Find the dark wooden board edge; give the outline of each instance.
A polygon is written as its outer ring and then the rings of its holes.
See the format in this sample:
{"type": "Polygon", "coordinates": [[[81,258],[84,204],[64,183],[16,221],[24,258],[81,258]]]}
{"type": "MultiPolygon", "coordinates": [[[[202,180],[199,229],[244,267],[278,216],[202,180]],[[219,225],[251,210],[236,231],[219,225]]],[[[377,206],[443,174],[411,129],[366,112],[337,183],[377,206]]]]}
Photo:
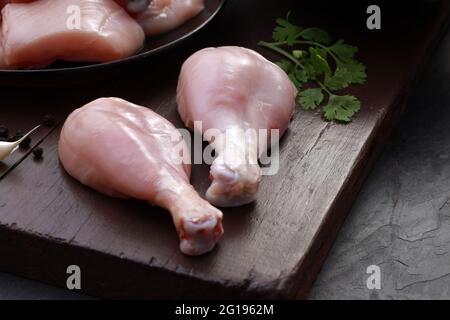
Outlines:
{"type": "MultiPolygon", "coordinates": [[[[142,281],[153,283],[153,288],[172,288],[179,285],[180,275],[175,274],[158,267],[149,267],[149,265],[141,265],[134,262],[123,263],[120,258],[70,245],[70,251],[67,244],[57,239],[51,239],[16,231],[0,226],[0,241],[11,244],[6,248],[2,248],[2,255],[9,258],[0,260],[0,269],[5,272],[44,282],[58,287],[67,288],[66,284],[67,278],[66,268],[73,264],[81,266],[82,276],[81,291],[94,297],[113,299],[169,299],[169,297],[163,296],[158,292],[142,291],[142,286],[136,286],[134,290],[123,292],[120,288],[131,288],[133,284],[142,281]],[[95,267],[100,258],[104,269],[101,270],[95,267]],[[36,264],[46,265],[46,268],[35,268],[36,264]],[[55,256],[58,256],[58,264],[52,263],[55,256]],[[103,292],[108,292],[108,297],[104,297],[103,292]],[[122,277],[116,278],[119,273],[122,277]]],[[[202,288],[197,281],[194,286],[202,291],[193,295],[194,298],[204,296],[211,290],[210,284],[205,282],[202,288]]],[[[187,277],[182,282],[188,284],[193,280],[187,277]]]]}
{"type": "Polygon", "coordinates": [[[67,267],[71,265],[81,266],[82,275],[81,291],[94,297],[112,299],[176,299],[169,293],[173,291],[181,291],[187,295],[182,298],[191,299],[222,299],[242,298],[245,287],[223,287],[223,283],[214,283],[174,272],[169,271],[160,265],[153,265],[152,259],[146,263],[140,263],[115,256],[76,245],[61,239],[52,238],[41,234],[34,234],[15,229],[10,225],[6,226],[0,224],[0,242],[9,244],[1,247],[1,255],[8,259],[0,259],[0,270],[6,272],[66,289],[67,273],[67,267]],[[153,284],[151,288],[147,289],[140,284],[144,282],[153,284]],[[35,265],[45,265],[47,268],[36,268],[35,265]],[[95,266],[100,263],[104,268],[100,269],[95,266]],[[161,288],[161,291],[155,291],[154,288],[161,288]],[[58,261],[54,264],[56,256],[58,261]],[[126,291],[120,290],[127,287],[126,291]],[[103,294],[107,292],[107,297],[103,294]]]}

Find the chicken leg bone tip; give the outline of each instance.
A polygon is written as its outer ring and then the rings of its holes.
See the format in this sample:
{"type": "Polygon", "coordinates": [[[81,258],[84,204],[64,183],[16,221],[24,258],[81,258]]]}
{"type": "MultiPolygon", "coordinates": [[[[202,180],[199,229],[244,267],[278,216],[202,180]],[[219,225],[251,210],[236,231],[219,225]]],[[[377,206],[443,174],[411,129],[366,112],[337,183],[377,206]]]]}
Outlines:
{"type": "Polygon", "coordinates": [[[211,166],[210,175],[212,182],[206,193],[207,200],[212,204],[219,207],[232,207],[244,205],[252,202],[256,200],[261,180],[261,170],[259,166],[255,164],[242,164],[237,167],[233,167],[217,159],[211,166]]]}
{"type": "Polygon", "coordinates": [[[188,220],[182,219],[180,222],[180,251],[187,255],[194,256],[201,255],[210,251],[215,247],[215,245],[223,233],[222,222],[222,214],[210,217],[208,220],[188,220]]]}

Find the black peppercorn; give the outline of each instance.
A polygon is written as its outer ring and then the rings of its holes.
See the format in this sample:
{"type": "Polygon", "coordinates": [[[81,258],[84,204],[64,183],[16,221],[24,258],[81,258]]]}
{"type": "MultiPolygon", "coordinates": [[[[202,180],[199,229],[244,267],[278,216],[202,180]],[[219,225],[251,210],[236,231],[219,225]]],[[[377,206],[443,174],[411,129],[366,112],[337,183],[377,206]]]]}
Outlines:
{"type": "Polygon", "coordinates": [[[24,136],[24,133],[22,132],[18,132],[12,136],[9,137],[7,141],[12,142],[14,142],[20,139],[24,136]]]}
{"type": "Polygon", "coordinates": [[[41,147],[37,147],[33,149],[33,155],[35,160],[38,160],[42,158],[43,154],[43,149],[41,147]]]}
{"type": "MultiPolygon", "coordinates": [[[[29,147],[31,143],[31,139],[32,138],[28,137],[21,142],[19,146],[21,149],[25,149],[29,148],[29,147]]],[[[14,142],[18,140],[19,140],[24,137],[25,133],[21,132],[17,132],[14,136],[9,139],[9,141],[14,142]]]]}
{"type": "Polygon", "coordinates": [[[21,147],[19,148],[25,149],[29,148],[31,143],[31,139],[32,138],[28,137],[26,138],[21,142],[19,146],[21,147]]]}
{"type": "Polygon", "coordinates": [[[53,116],[54,115],[48,114],[44,116],[42,124],[47,127],[53,127],[55,124],[55,120],[53,116]]]}

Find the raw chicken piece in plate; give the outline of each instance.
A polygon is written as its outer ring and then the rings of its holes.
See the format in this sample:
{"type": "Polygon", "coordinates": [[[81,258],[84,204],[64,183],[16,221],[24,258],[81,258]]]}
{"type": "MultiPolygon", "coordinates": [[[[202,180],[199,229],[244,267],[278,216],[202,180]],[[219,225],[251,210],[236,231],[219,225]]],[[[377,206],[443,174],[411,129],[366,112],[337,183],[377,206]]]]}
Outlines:
{"type": "Polygon", "coordinates": [[[206,194],[207,199],[214,205],[224,207],[237,206],[249,203],[256,199],[261,179],[261,170],[258,163],[258,159],[268,146],[259,131],[261,128],[270,138],[272,129],[279,130],[280,137],[287,128],[295,106],[296,89],[284,71],[254,51],[239,47],[206,48],[192,55],[183,65],[179,80],[177,92],[178,111],[187,127],[201,131],[214,149],[217,155],[210,169],[210,176],[212,183],[206,194]],[[212,129],[219,132],[213,135],[205,136],[205,132],[212,129]],[[194,121],[201,121],[201,128],[195,128],[194,121]]]}
{"type": "MultiPolygon", "coordinates": [[[[119,197],[130,197],[144,200],[167,209],[171,212],[180,240],[180,248],[183,253],[190,255],[198,255],[211,251],[222,234],[222,212],[212,206],[198,195],[189,182],[190,172],[190,165],[174,156],[180,145],[180,141],[185,144],[178,130],[167,120],[145,107],[138,106],[118,98],[100,98],[73,112],[66,121],[62,130],[59,143],[59,153],[61,162],[68,173],[82,183],[107,195],[119,197]]],[[[183,151],[189,153],[186,144],[183,151]]]]}
{"type": "Polygon", "coordinates": [[[167,32],[178,27],[200,13],[204,8],[204,0],[152,0],[147,10],[137,15],[136,18],[139,23],[142,27],[147,35],[151,36],[167,32]]]}
{"type": "Polygon", "coordinates": [[[11,3],[5,6],[2,11],[1,45],[3,49],[0,65],[4,68],[26,68],[41,67],[49,64],[58,59],[70,61],[103,62],[124,58],[133,54],[142,46],[145,36],[141,27],[128,14],[123,8],[113,1],[109,0],[38,0],[28,3],[11,3]],[[79,27],[75,17],[76,11],[70,11],[69,8],[79,8],[81,14],[79,27]]]}

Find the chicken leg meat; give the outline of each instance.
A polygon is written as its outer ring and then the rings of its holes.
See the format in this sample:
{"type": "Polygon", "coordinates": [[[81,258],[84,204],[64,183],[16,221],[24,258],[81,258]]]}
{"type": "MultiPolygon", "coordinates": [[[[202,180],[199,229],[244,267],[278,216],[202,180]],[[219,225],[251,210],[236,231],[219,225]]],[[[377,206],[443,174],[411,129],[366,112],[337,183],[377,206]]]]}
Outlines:
{"type": "Polygon", "coordinates": [[[259,137],[269,138],[274,130],[278,130],[279,136],[284,133],[293,114],[297,92],[294,86],[284,71],[254,51],[239,47],[206,48],[191,56],[183,65],[179,80],[177,93],[178,111],[187,127],[199,131],[215,150],[217,156],[210,169],[211,185],[207,191],[206,197],[214,205],[224,207],[243,205],[255,201],[261,178],[261,170],[257,160],[268,147],[268,140],[259,137]],[[195,126],[195,122],[201,122],[201,126],[195,126]],[[218,134],[207,134],[213,130],[218,134]],[[259,133],[265,131],[265,136],[259,133]]]}
{"type": "Polygon", "coordinates": [[[222,222],[222,212],[200,197],[189,182],[190,172],[190,164],[176,157],[174,150],[179,150],[180,141],[185,148],[180,148],[189,154],[181,135],[170,122],[147,108],[138,106],[118,98],[100,98],[73,112],[66,121],[62,130],[59,143],[59,154],[62,164],[68,173],[82,183],[107,195],[118,197],[130,197],[144,200],[167,209],[171,214],[180,239],[180,250],[187,255],[198,255],[211,251],[223,233],[222,222]]]}

